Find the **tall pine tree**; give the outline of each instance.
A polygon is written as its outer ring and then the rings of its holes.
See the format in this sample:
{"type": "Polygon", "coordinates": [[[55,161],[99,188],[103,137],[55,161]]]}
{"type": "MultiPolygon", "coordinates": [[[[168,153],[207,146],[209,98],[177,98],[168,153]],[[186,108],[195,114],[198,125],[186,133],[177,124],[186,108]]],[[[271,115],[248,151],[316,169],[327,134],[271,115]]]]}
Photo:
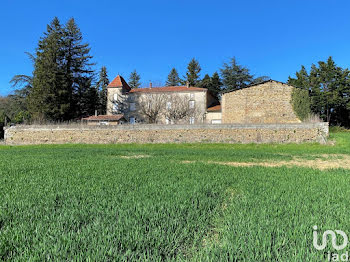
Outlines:
{"type": "Polygon", "coordinates": [[[172,68],[167,78],[166,85],[167,86],[176,86],[180,85],[181,81],[181,80],[176,69],[174,68],[172,68]]]}
{"type": "Polygon", "coordinates": [[[64,83],[64,73],[62,65],[64,62],[63,41],[64,31],[57,17],[55,17],[51,23],[47,26],[47,30],[40,39],[36,51],[36,57],[34,65],[33,78],[33,86],[28,97],[28,109],[35,120],[62,120],[66,112],[64,104],[62,108],[61,102],[65,96],[64,83]]]}
{"type": "Polygon", "coordinates": [[[141,84],[140,81],[141,77],[140,76],[137,72],[136,69],[130,73],[128,85],[132,88],[139,88],[141,84]]]}
{"type": "Polygon", "coordinates": [[[68,21],[66,25],[62,27],[58,18],[54,18],[52,22],[47,26],[47,30],[39,41],[36,51],[32,83],[28,97],[28,109],[34,119],[42,119],[56,121],[64,121],[85,116],[94,112],[98,100],[98,96],[95,89],[91,84],[93,79],[93,74],[90,51],[89,45],[82,42],[82,35],[73,18],[68,21]]]}
{"type": "Polygon", "coordinates": [[[90,54],[90,49],[89,44],[83,42],[82,34],[73,17],[67,23],[65,27],[63,40],[64,44],[65,64],[64,62],[65,74],[65,90],[67,98],[70,103],[67,103],[68,113],[67,111],[66,119],[77,118],[93,114],[97,108],[98,102],[98,94],[92,85],[93,77],[93,71],[91,67],[94,65],[91,61],[92,57],[90,54]],[[83,102],[79,100],[85,100],[83,102]]]}
{"type": "Polygon", "coordinates": [[[187,70],[184,82],[188,82],[190,86],[195,86],[199,85],[200,81],[200,74],[201,68],[198,61],[194,58],[188,63],[187,70]]]}
{"type": "Polygon", "coordinates": [[[99,96],[99,114],[103,114],[102,115],[106,114],[107,100],[107,87],[109,83],[109,81],[106,67],[104,66],[102,66],[99,73],[99,78],[96,84],[96,88],[98,92],[99,96]]]}

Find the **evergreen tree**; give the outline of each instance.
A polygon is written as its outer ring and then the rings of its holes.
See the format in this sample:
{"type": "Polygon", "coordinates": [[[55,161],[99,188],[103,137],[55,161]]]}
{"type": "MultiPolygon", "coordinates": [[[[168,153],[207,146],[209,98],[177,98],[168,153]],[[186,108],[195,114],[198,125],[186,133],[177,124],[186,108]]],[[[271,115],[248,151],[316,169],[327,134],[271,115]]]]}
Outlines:
{"type": "Polygon", "coordinates": [[[97,92],[92,92],[91,85],[88,89],[87,84],[91,84],[93,77],[92,63],[89,60],[93,57],[89,55],[90,49],[87,44],[82,43],[82,35],[73,18],[68,21],[64,28],[56,17],[52,22],[47,26],[47,30],[39,41],[36,51],[32,83],[28,97],[28,109],[34,119],[42,119],[58,121],[63,121],[81,117],[80,112],[86,112],[90,110],[95,110],[95,106],[98,99],[96,94],[94,98],[88,99],[89,103],[79,101],[97,92]]]}
{"type": "Polygon", "coordinates": [[[300,88],[294,88],[292,92],[292,96],[291,100],[293,109],[295,113],[298,117],[302,121],[310,117],[311,111],[310,99],[309,95],[308,90],[300,88]]]}
{"type": "Polygon", "coordinates": [[[106,114],[107,100],[107,87],[109,83],[109,81],[106,67],[104,66],[102,66],[100,71],[99,74],[99,79],[96,84],[96,88],[98,92],[99,96],[99,101],[98,105],[99,109],[99,113],[103,115],[106,114]]]}
{"type": "Polygon", "coordinates": [[[205,88],[209,89],[211,86],[212,82],[211,77],[207,74],[206,74],[203,79],[199,82],[199,87],[204,88],[205,88]]]}
{"type": "Polygon", "coordinates": [[[64,80],[62,66],[64,62],[63,44],[62,40],[64,32],[57,17],[55,17],[51,23],[47,26],[47,30],[39,41],[36,51],[36,56],[33,75],[33,86],[28,97],[28,107],[29,111],[34,118],[35,119],[45,119],[54,120],[61,119],[64,113],[60,105],[61,97],[64,92],[64,80]]]}
{"type": "Polygon", "coordinates": [[[132,71],[129,77],[129,80],[128,85],[132,88],[139,88],[141,84],[140,81],[141,77],[140,76],[137,72],[135,69],[133,72],[132,71]]]}
{"type": "Polygon", "coordinates": [[[251,84],[258,84],[265,81],[270,80],[270,77],[266,76],[261,76],[254,78],[251,84]]]}
{"type": "Polygon", "coordinates": [[[217,98],[219,98],[219,96],[222,90],[223,83],[221,81],[219,74],[216,72],[215,71],[211,78],[211,85],[209,89],[212,94],[217,98]]]}
{"type": "Polygon", "coordinates": [[[314,113],[319,115],[324,120],[334,125],[350,126],[350,73],[348,69],[343,69],[337,66],[330,56],[326,62],[320,61],[318,62],[318,66],[312,65],[309,75],[303,66],[300,71],[296,73],[296,78],[289,77],[288,82],[290,84],[308,91],[310,95],[311,105],[311,109],[314,113]]]}
{"type": "Polygon", "coordinates": [[[220,79],[219,75],[216,71],[211,78],[207,73],[201,81],[199,85],[202,88],[207,88],[210,92],[215,97],[218,99],[221,91],[222,83],[220,79]]]}
{"type": "Polygon", "coordinates": [[[243,66],[239,65],[234,57],[231,59],[229,63],[225,63],[223,64],[223,68],[220,69],[224,87],[225,87],[225,91],[231,91],[241,89],[246,87],[252,83],[254,79],[253,75],[251,75],[249,69],[243,66]]]}
{"type": "Polygon", "coordinates": [[[63,97],[65,98],[67,102],[61,101],[62,106],[67,109],[64,120],[75,118],[81,118],[82,116],[86,116],[86,112],[93,114],[94,110],[97,109],[98,101],[98,94],[93,86],[91,86],[93,78],[93,71],[91,67],[94,65],[91,61],[92,57],[90,54],[90,49],[89,44],[83,42],[82,34],[75,21],[72,17],[66,24],[64,32],[63,43],[64,41],[64,50],[65,60],[63,65],[65,70],[64,78],[65,78],[63,97]],[[83,102],[79,100],[86,100],[83,102]]]}
{"type": "Polygon", "coordinates": [[[295,79],[290,77],[288,79],[288,84],[289,84],[297,88],[293,90],[292,95],[292,105],[294,110],[296,114],[301,120],[304,120],[311,115],[311,100],[309,96],[309,91],[310,85],[309,76],[304,66],[302,66],[300,71],[295,73],[297,74],[295,79]]]}
{"type": "Polygon", "coordinates": [[[176,86],[180,85],[181,81],[181,80],[176,69],[174,68],[172,68],[169,74],[166,82],[166,86],[176,86]]]}
{"type": "Polygon", "coordinates": [[[185,78],[185,83],[188,82],[190,86],[194,86],[199,85],[200,81],[200,74],[201,68],[198,61],[194,58],[189,62],[185,78]]]}
{"type": "Polygon", "coordinates": [[[291,78],[290,75],[287,82],[291,85],[302,89],[304,89],[309,90],[310,86],[309,76],[303,64],[300,71],[295,73],[296,74],[296,78],[291,78]]]}
{"type": "Polygon", "coordinates": [[[86,77],[81,77],[77,80],[77,85],[78,83],[79,87],[77,90],[76,96],[80,98],[76,101],[76,115],[80,117],[78,118],[89,116],[94,114],[96,108],[98,108],[98,99],[95,99],[98,97],[98,93],[96,88],[92,86],[91,79],[92,78],[86,77]]]}

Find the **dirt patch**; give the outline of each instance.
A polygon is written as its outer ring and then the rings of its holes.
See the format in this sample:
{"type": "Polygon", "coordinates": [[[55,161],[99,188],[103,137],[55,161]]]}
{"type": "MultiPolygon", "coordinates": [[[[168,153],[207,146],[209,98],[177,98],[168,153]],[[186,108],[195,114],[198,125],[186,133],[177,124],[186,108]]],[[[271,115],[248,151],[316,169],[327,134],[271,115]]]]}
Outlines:
{"type": "Polygon", "coordinates": [[[134,159],[147,158],[151,156],[149,155],[124,155],[120,156],[120,158],[127,159],[134,159]]]}
{"type": "MultiPolygon", "coordinates": [[[[322,170],[333,169],[337,168],[350,169],[350,155],[340,154],[323,154],[318,156],[313,155],[299,156],[293,157],[292,160],[271,161],[257,162],[230,162],[210,161],[204,162],[206,163],[223,165],[241,167],[263,166],[266,167],[279,167],[283,166],[290,167],[296,167],[294,166],[312,168],[322,170]],[[311,159],[304,159],[309,158],[311,159]]],[[[184,161],[181,163],[192,163],[196,161],[184,161]]]]}

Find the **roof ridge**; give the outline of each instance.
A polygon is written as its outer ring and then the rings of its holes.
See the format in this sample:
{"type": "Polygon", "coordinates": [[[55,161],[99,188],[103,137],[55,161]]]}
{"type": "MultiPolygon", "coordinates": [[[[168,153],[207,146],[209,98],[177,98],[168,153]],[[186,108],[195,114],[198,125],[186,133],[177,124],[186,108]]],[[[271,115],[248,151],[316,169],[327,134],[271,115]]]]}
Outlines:
{"type": "Polygon", "coordinates": [[[245,87],[239,89],[227,91],[225,92],[224,90],[223,94],[228,93],[234,92],[237,91],[248,88],[259,85],[269,82],[275,82],[285,85],[292,86],[292,85],[285,83],[281,81],[271,79],[267,79],[269,80],[266,80],[256,83],[251,84],[245,87]]]}
{"type": "Polygon", "coordinates": [[[135,88],[131,89],[130,92],[158,92],[156,91],[164,92],[181,91],[185,92],[186,91],[206,91],[209,89],[205,88],[196,87],[178,86],[164,86],[160,87],[155,87],[149,88],[151,87],[135,88]]]}

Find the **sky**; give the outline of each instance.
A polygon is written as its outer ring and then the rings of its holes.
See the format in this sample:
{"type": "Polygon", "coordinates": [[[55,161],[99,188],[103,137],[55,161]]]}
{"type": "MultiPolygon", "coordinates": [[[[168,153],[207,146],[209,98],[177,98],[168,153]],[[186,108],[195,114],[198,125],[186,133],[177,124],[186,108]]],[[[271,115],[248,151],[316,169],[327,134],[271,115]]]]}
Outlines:
{"type": "Polygon", "coordinates": [[[151,81],[156,84],[164,83],[171,68],[175,67],[182,77],[185,73],[188,62],[194,57],[198,60],[202,68],[201,76],[213,73],[232,57],[236,57],[238,63],[248,67],[255,76],[266,75],[275,80],[285,81],[304,65],[309,68],[311,64],[332,56],[339,66],[350,67],[350,1],[346,0],[302,0],[283,0],[207,1],[175,0],[149,1],[65,0],[37,0],[33,1],[15,0],[1,0],[0,11],[0,95],[6,95],[14,91],[8,81],[16,74],[32,74],[33,66],[25,52],[34,53],[39,39],[46,30],[46,26],[56,15],[63,24],[70,18],[74,17],[83,34],[84,41],[90,44],[96,71],[102,66],[106,66],[111,81],[118,73],[128,80],[130,72],[135,69],[141,76],[141,81],[145,87],[151,81]]]}

